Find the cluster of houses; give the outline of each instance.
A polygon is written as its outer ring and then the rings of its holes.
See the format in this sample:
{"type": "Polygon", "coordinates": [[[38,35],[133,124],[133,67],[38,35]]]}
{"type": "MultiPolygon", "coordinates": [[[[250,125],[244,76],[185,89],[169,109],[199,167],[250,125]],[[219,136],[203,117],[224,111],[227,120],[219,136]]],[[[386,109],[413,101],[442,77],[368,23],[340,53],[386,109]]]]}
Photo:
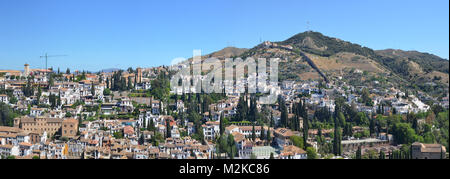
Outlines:
{"type": "MultiPolygon", "coordinates": [[[[11,90],[12,94],[0,94],[0,102],[10,105],[14,110],[27,114],[16,118],[12,127],[0,126],[0,156],[22,158],[71,159],[75,158],[96,159],[209,159],[218,157],[215,143],[221,133],[234,136],[237,157],[244,159],[255,157],[259,159],[277,158],[284,159],[306,159],[308,155],[306,151],[294,145],[291,139],[294,136],[302,137],[303,133],[285,128],[278,128],[235,123],[225,127],[225,131],[220,131],[221,116],[230,118],[236,115],[240,94],[235,91],[228,93],[226,98],[208,106],[208,112],[201,114],[204,122],[201,126],[203,140],[192,139],[192,134],[199,132],[192,122],[175,118],[167,113],[167,108],[173,109],[177,112],[185,112],[187,107],[181,99],[167,105],[164,101],[150,97],[144,99],[126,96],[105,95],[104,92],[108,85],[104,79],[113,77],[113,73],[102,72],[98,74],[86,74],[86,79],[76,82],[72,80],[76,74],[62,74],[64,80],[55,82],[40,93],[35,92],[30,96],[25,96],[23,90],[28,82],[23,78],[3,78],[0,82],[0,89],[11,90]],[[136,113],[136,103],[147,104],[147,109],[139,108],[137,118],[111,118],[107,116],[118,116],[136,113]],[[51,96],[57,96],[59,104],[52,108],[48,107],[52,104],[51,96]],[[267,139],[261,139],[262,134],[267,136],[266,131],[270,133],[272,142],[270,146],[267,139]],[[16,103],[10,103],[12,97],[19,99],[16,103]]],[[[324,108],[335,111],[335,96],[342,96],[360,112],[373,113],[380,108],[380,104],[390,104],[383,107],[383,111],[388,114],[394,111],[399,114],[428,111],[430,107],[421,101],[421,96],[407,95],[396,88],[386,89],[370,89],[373,106],[367,106],[360,101],[361,95],[355,92],[364,88],[341,84],[327,83],[323,88],[318,81],[309,81],[300,83],[292,81],[284,81],[279,88],[277,84],[270,84],[259,90],[276,89],[275,93],[280,95],[286,102],[289,117],[293,116],[293,104],[303,98],[309,106],[324,108]]],[[[134,90],[144,90],[151,89],[151,80],[161,69],[157,68],[149,69],[138,68],[135,73],[123,72],[124,79],[137,80],[134,90]]],[[[346,151],[353,151],[358,145],[384,146],[392,140],[392,135],[380,134],[375,138],[346,140],[342,142],[346,151]]],[[[33,84],[37,87],[48,87],[47,73],[54,73],[48,70],[32,70],[26,65],[23,73],[10,72],[9,77],[13,73],[17,76],[29,77],[33,76],[33,84]]],[[[280,123],[281,115],[278,104],[269,107],[275,127],[280,123]]],[[[318,147],[315,137],[318,133],[317,129],[310,129],[308,144],[318,151],[318,147]]],[[[322,129],[321,134],[328,138],[333,129],[322,129]]],[[[424,152],[434,150],[435,146],[425,146],[424,152]]],[[[172,93],[182,93],[184,89],[178,89],[172,93]]],[[[448,97],[441,102],[448,104],[448,97]]],[[[257,103],[257,109],[261,110],[262,106],[257,103]]],[[[243,90],[246,86],[236,86],[243,90]]],[[[357,126],[352,130],[362,130],[357,126]]],[[[248,81],[243,81],[240,85],[244,85],[248,81]]],[[[274,44],[265,43],[268,47],[274,44]]],[[[301,129],[304,121],[300,121],[301,129]]]]}

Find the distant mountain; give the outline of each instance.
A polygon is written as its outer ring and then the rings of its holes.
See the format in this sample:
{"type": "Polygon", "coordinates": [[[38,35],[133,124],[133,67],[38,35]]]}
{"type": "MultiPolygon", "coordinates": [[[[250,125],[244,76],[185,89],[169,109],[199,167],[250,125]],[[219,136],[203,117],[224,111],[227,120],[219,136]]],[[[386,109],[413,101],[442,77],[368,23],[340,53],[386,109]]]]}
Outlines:
{"type": "Polygon", "coordinates": [[[100,72],[104,72],[108,73],[121,70],[122,69],[116,68],[107,68],[109,69],[103,69],[98,71],[100,72]]]}
{"type": "MultiPolygon", "coordinates": [[[[248,49],[242,48],[231,47],[227,47],[225,48],[215,52],[209,53],[211,54],[204,55],[202,56],[202,60],[205,60],[212,57],[222,59],[227,58],[231,58],[240,56],[247,51],[248,51],[248,49]]],[[[192,59],[193,58],[189,58],[188,61],[191,61],[192,59]]]]}
{"type": "MultiPolygon", "coordinates": [[[[244,53],[248,51],[248,49],[242,48],[231,47],[227,47],[225,48],[220,50],[203,56],[201,58],[202,62],[207,59],[210,58],[218,58],[219,60],[223,60],[226,58],[233,58],[241,56],[244,53]]],[[[194,58],[189,58],[189,59],[181,63],[191,62],[193,59],[194,58]]],[[[210,70],[204,70],[204,72],[208,72],[210,70]]]]}
{"type": "Polygon", "coordinates": [[[212,57],[219,58],[226,58],[235,57],[239,56],[248,50],[249,49],[241,48],[231,47],[227,47],[223,49],[212,53],[204,56],[204,57],[208,58],[212,57]]]}

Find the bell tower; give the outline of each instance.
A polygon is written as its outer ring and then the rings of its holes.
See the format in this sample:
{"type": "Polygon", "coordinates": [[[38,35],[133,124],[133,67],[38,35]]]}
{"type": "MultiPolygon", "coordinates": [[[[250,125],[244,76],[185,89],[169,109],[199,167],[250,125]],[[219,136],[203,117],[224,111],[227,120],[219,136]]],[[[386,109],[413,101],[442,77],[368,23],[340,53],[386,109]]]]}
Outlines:
{"type": "Polygon", "coordinates": [[[28,77],[30,75],[30,71],[29,64],[25,64],[24,67],[24,72],[23,76],[28,77]]]}

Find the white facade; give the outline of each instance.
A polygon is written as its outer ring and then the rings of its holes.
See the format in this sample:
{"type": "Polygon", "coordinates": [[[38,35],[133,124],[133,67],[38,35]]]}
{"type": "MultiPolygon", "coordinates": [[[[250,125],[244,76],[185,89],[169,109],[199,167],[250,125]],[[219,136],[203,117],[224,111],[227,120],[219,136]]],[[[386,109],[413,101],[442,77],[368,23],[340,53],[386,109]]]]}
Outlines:
{"type": "Polygon", "coordinates": [[[9,99],[7,95],[0,95],[0,102],[2,102],[6,104],[9,104],[9,99]]]}

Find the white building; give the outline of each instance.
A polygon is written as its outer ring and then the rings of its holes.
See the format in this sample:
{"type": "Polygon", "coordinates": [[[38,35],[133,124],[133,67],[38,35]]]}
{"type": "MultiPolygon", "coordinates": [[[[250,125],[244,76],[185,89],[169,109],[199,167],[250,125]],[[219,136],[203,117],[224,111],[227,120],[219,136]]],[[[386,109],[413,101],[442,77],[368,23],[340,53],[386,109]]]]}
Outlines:
{"type": "Polygon", "coordinates": [[[10,103],[9,102],[9,99],[7,95],[1,94],[0,95],[0,102],[2,102],[6,104],[10,103]]]}
{"type": "Polygon", "coordinates": [[[220,122],[218,121],[209,121],[205,123],[207,124],[202,125],[203,131],[204,136],[206,140],[211,140],[211,141],[215,139],[220,133],[220,122]]]}

